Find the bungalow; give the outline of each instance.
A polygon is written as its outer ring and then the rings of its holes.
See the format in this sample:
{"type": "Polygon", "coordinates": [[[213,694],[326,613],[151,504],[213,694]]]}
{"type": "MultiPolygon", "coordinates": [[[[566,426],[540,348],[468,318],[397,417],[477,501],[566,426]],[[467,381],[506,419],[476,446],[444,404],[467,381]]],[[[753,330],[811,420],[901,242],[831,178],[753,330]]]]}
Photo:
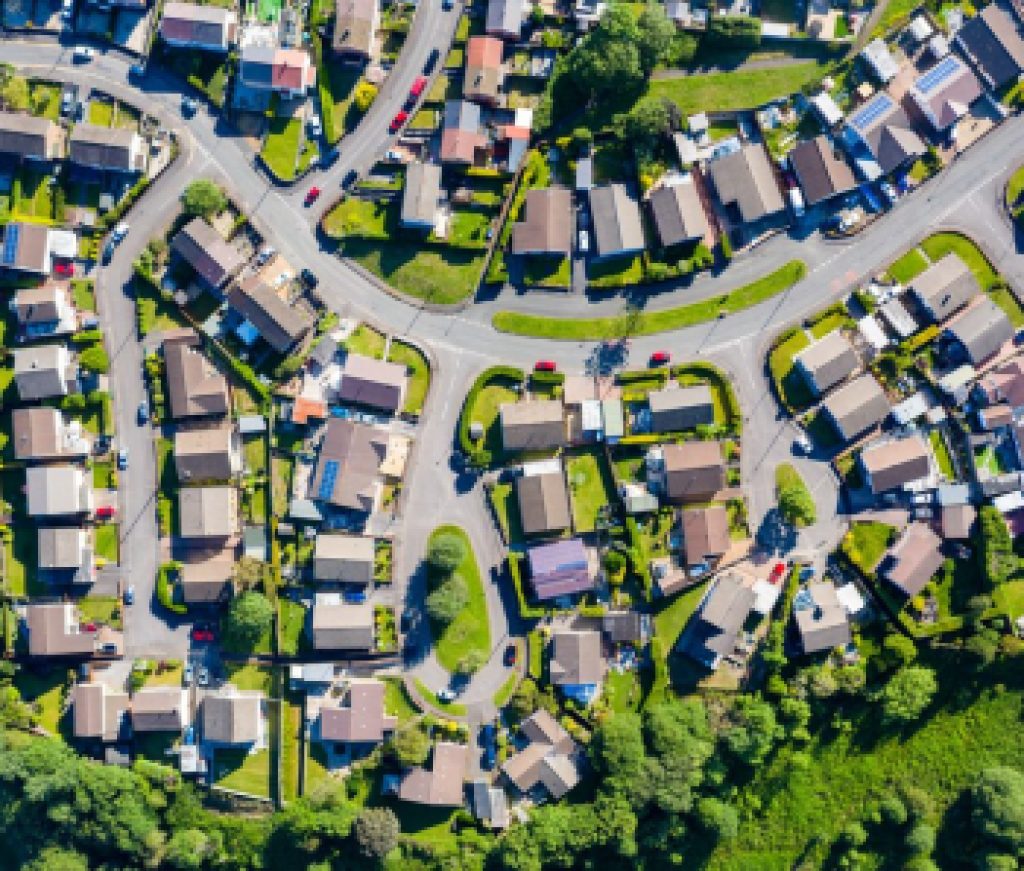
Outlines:
{"type": "Polygon", "coordinates": [[[1024,44],[1018,24],[1013,15],[997,4],[993,3],[984,7],[979,14],[967,20],[955,35],[954,42],[989,89],[994,90],[1017,80],[1024,71],[1024,44]]]}
{"type": "Polygon", "coordinates": [[[225,420],[219,423],[207,425],[179,426],[174,435],[174,459],[179,481],[186,483],[226,481],[235,477],[242,470],[242,459],[238,432],[230,421],[225,420]]]}
{"type": "Polygon", "coordinates": [[[502,65],[504,45],[501,39],[491,36],[473,36],[467,40],[463,92],[463,98],[492,106],[498,103],[505,73],[502,65]]]}
{"type": "Polygon", "coordinates": [[[42,461],[85,457],[90,451],[89,439],[83,437],[80,423],[67,424],[59,410],[46,406],[13,409],[11,413],[11,439],[15,459],[25,461],[42,461]]]}
{"type": "Polygon", "coordinates": [[[911,281],[909,288],[920,306],[927,314],[933,322],[939,323],[954,314],[970,302],[981,290],[977,280],[969,267],[957,254],[951,252],[932,264],[923,272],[911,281]]]}
{"type": "Polygon", "coordinates": [[[847,645],[852,639],[847,611],[840,599],[835,585],[830,582],[810,584],[806,589],[798,593],[794,604],[796,625],[799,633],[804,653],[811,654],[847,645]]]}
{"type": "Polygon", "coordinates": [[[18,112],[0,112],[0,155],[28,161],[46,161],[59,160],[64,157],[66,135],[62,127],[52,120],[18,112]]]}
{"type": "Polygon", "coordinates": [[[200,726],[203,741],[207,744],[228,747],[242,747],[262,744],[264,736],[263,707],[263,692],[256,690],[241,690],[230,684],[224,684],[218,689],[207,692],[202,698],[200,710],[200,726]]]}
{"type": "Polygon", "coordinates": [[[376,34],[380,24],[380,6],[378,0],[335,0],[335,16],[331,46],[334,53],[344,62],[362,64],[370,61],[374,52],[376,34]]]}
{"type": "Polygon", "coordinates": [[[442,134],[439,152],[439,160],[443,163],[472,165],[476,162],[477,151],[486,148],[487,138],[481,130],[481,110],[479,105],[465,100],[450,100],[445,103],[442,134]]]}
{"type": "Polygon", "coordinates": [[[91,477],[83,467],[67,465],[30,466],[26,471],[27,514],[31,517],[56,517],[91,513],[93,506],[93,493],[91,477]]]}
{"type": "Polygon", "coordinates": [[[229,306],[244,319],[240,335],[256,333],[278,354],[287,354],[309,333],[315,322],[315,315],[302,300],[287,300],[257,276],[251,275],[246,277],[228,291],[227,298],[229,306]]]}
{"type": "Polygon", "coordinates": [[[843,140],[860,171],[867,180],[871,181],[893,172],[925,154],[927,149],[925,144],[914,130],[904,108],[886,92],[879,92],[849,116],[842,132],[843,140]]]}
{"type": "Polygon", "coordinates": [[[208,360],[201,351],[201,340],[192,330],[185,330],[164,338],[163,351],[168,389],[171,417],[177,419],[226,415],[231,408],[226,379],[208,360]]]}
{"type": "Polygon", "coordinates": [[[543,788],[555,801],[561,799],[578,783],[581,777],[578,747],[571,737],[549,712],[540,708],[521,723],[520,730],[529,741],[526,747],[507,759],[502,768],[502,774],[522,794],[543,788]]]}
{"type": "Polygon", "coordinates": [[[121,655],[123,636],[105,625],[98,628],[84,628],[85,624],[80,621],[78,610],[72,601],[57,602],[30,602],[26,607],[25,623],[28,636],[28,653],[30,657],[90,658],[97,654],[108,656],[121,655]]]}
{"type": "Polygon", "coordinates": [[[188,689],[176,686],[142,687],[135,691],[131,700],[131,718],[133,730],[137,733],[168,732],[180,732],[188,726],[191,718],[188,689]]]}
{"type": "Polygon", "coordinates": [[[338,508],[368,515],[375,510],[381,487],[380,467],[387,455],[388,437],[385,432],[364,424],[332,417],[328,420],[310,490],[311,498],[338,508]]]}
{"type": "Polygon", "coordinates": [[[93,740],[105,743],[115,743],[129,738],[129,723],[128,714],[130,706],[128,693],[114,692],[101,682],[81,682],[74,685],[71,692],[72,722],[72,733],[75,738],[81,740],[93,740]]]}
{"type": "Polygon", "coordinates": [[[524,0],[488,0],[485,23],[485,30],[487,34],[504,38],[517,40],[521,37],[525,6],[524,0]]]}
{"type": "Polygon", "coordinates": [[[722,556],[729,549],[731,541],[728,513],[725,506],[721,504],[700,507],[686,508],[681,512],[681,526],[683,542],[683,550],[687,564],[693,566],[705,563],[712,563],[722,556]]]}
{"type": "Polygon", "coordinates": [[[74,125],[70,138],[69,159],[73,164],[97,170],[124,173],[140,173],[145,170],[147,150],[145,142],[136,130],[116,127],[102,127],[84,123],[74,125]]]}
{"type": "Polygon", "coordinates": [[[589,199],[593,221],[596,247],[596,259],[630,255],[642,252],[646,246],[640,210],[637,201],[624,184],[615,183],[597,186],[591,189],[589,199]]]}
{"type": "Polygon", "coordinates": [[[666,498],[673,502],[708,502],[716,493],[724,488],[726,483],[725,466],[721,445],[718,441],[690,441],[682,444],[664,445],[663,450],[666,498]]]}
{"type": "Polygon", "coordinates": [[[518,255],[548,255],[566,257],[571,251],[574,221],[571,191],[561,187],[552,187],[544,189],[531,189],[525,194],[525,219],[513,225],[511,237],[511,252],[518,255]]]}
{"type": "Polygon", "coordinates": [[[396,413],[401,409],[404,401],[407,384],[407,371],[406,366],[353,353],[348,353],[342,367],[341,382],[338,393],[340,400],[396,413]]]}
{"type": "Polygon", "coordinates": [[[943,564],[944,560],[941,550],[942,541],[926,523],[914,522],[908,525],[898,539],[887,551],[880,570],[881,574],[898,589],[909,597],[919,594],[943,564]]]}
{"type": "Polygon", "coordinates": [[[877,80],[884,86],[899,73],[899,66],[890,51],[884,40],[879,37],[870,41],[861,52],[860,57],[867,65],[877,80]]]}
{"type": "Polygon", "coordinates": [[[515,488],[522,530],[527,535],[537,535],[564,531],[572,525],[568,494],[560,459],[554,459],[548,462],[535,464],[524,464],[524,473],[515,479],[515,488]]]}
{"type": "Polygon", "coordinates": [[[652,431],[658,433],[676,432],[692,429],[698,426],[714,424],[714,403],[710,387],[706,384],[682,387],[677,385],[650,392],[648,398],[652,431]]]}
{"type": "Polygon", "coordinates": [[[39,527],[37,531],[37,560],[40,578],[54,585],[91,583],[95,580],[93,544],[90,530],[78,527],[39,527]]]}
{"type": "Polygon", "coordinates": [[[349,682],[342,697],[337,700],[332,699],[320,707],[317,735],[320,741],[344,744],[352,748],[368,748],[381,743],[394,731],[398,723],[398,718],[387,713],[385,707],[385,684],[377,680],[356,678],[349,682]]]}
{"type": "Polygon", "coordinates": [[[549,672],[551,683],[559,689],[563,695],[585,705],[592,703],[599,695],[605,672],[605,663],[602,653],[600,632],[590,630],[560,630],[552,634],[549,672]]]}
{"type": "Polygon", "coordinates": [[[948,55],[915,80],[908,92],[910,98],[936,131],[941,133],[959,121],[968,111],[970,106],[983,95],[983,88],[981,83],[968,66],[955,55],[948,55]]]}
{"type": "Polygon", "coordinates": [[[442,171],[438,164],[415,161],[406,166],[405,178],[400,217],[401,227],[431,232],[435,226],[441,191],[442,171]]]}
{"type": "Polygon", "coordinates": [[[705,595],[690,626],[679,639],[684,651],[698,662],[713,670],[717,667],[721,659],[731,654],[736,646],[736,640],[754,605],[756,597],[753,588],[738,575],[727,573],[719,576],[705,595]]]}
{"type": "Polygon", "coordinates": [[[464,781],[470,748],[466,745],[442,741],[434,744],[431,770],[417,766],[409,770],[402,779],[399,787],[398,796],[400,800],[437,807],[462,807],[464,800],[464,781]]]}
{"type": "Polygon", "coordinates": [[[799,183],[808,206],[813,206],[849,192],[857,186],[852,170],[846,160],[837,150],[832,140],[828,136],[820,135],[813,139],[800,142],[788,154],[789,163],[799,183]]]}
{"type": "Polygon", "coordinates": [[[527,548],[527,556],[531,586],[538,601],[547,601],[588,591],[594,587],[594,579],[590,571],[586,550],[580,538],[573,538],[527,548]]]}
{"type": "Polygon", "coordinates": [[[13,365],[15,383],[21,400],[28,401],[47,399],[66,395],[72,392],[77,392],[77,368],[72,359],[67,346],[62,344],[49,344],[14,349],[13,354],[14,358],[13,365]]]}
{"type": "Polygon", "coordinates": [[[903,487],[929,477],[932,470],[931,453],[926,439],[919,435],[912,435],[908,437],[874,442],[863,449],[859,459],[860,464],[872,493],[876,495],[896,488],[903,487]]]}
{"type": "Polygon", "coordinates": [[[675,183],[657,188],[649,197],[650,208],[661,245],[665,248],[704,240],[708,232],[708,224],[706,212],[692,174],[687,174],[675,183]]]}
{"type": "Polygon", "coordinates": [[[881,387],[871,374],[863,374],[831,393],[822,404],[821,409],[831,421],[839,436],[845,441],[851,441],[865,431],[882,423],[890,412],[889,402],[881,387]]]}
{"type": "Polygon", "coordinates": [[[720,201],[742,224],[761,229],[785,214],[785,205],[775,172],[763,145],[747,144],[738,150],[714,159],[709,166],[710,176],[720,201]]]}
{"type": "Polygon", "coordinates": [[[203,486],[199,487],[182,487],[179,491],[180,536],[184,538],[211,539],[227,539],[239,535],[238,492],[234,486],[203,486]]]}
{"type": "Polygon", "coordinates": [[[10,299],[10,308],[15,315],[22,335],[28,339],[32,339],[74,333],[78,328],[75,308],[71,300],[67,282],[48,282],[40,286],[20,289],[10,299]]]}
{"type": "Polygon", "coordinates": [[[239,271],[246,261],[239,250],[222,237],[220,233],[202,217],[195,217],[174,235],[170,247],[172,252],[192,267],[200,280],[209,290],[217,292],[239,271]]]}
{"type": "Polygon", "coordinates": [[[314,554],[314,577],[319,581],[333,581],[363,584],[371,583],[374,575],[375,561],[375,542],[374,537],[324,533],[317,536],[314,554]]]}
{"type": "Polygon", "coordinates": [[[1014,329],[1006,314],[990,297],[982,296],[969,308],[947,324],[946,331],[961,351],[966,359],[974,366],[978,366],[997,354],[1013,337],[1014,329]]]}
{"type": "Polygon", "coordinates": [[[372,604],[368,602],[354,604],[341,601],[340,596],[332,594],[317,594],[313,607],[312,619],[310,625],[313,647],[317,650],[331,650],[368,651],[374,649],[374,613],[372,604]]]}
{"type": "Polygon", "coordinates": [[[816,397],[821,396],[854,373],[860,367],[860,361],[851,344],[839,330],[833,330],[810,344],[794,357],[794,366],[804,379],[816,397]]]}
{"type": "Polygon", "coordinates": [[[566,440],[566,426],[562,401],[555,399],[548,400],[533,400],[500,404],[499,415],[503,447],[505,451],[541,451],[553,450],[562,446],[566,440]]]}
{"type": "Polygon", "coordinates": [[[0,268],[7,271],[45,275],[50,274],[53,253],[50,230],[44,225],[12,221],[4,227],[2,248],[0,246],[0,268]]]}
{"type": "Polygon", "coordinates": [[[239,84],[254,92],[276,93],[283,97],[294,98],[303,96],[316,82],[316,70],[307,51],[262,44],[251,44],[242,46],[237,74],[239,84]]]}
{"type": "Polygon", "coordinates": [[[164,3],[160,27],[160,37],[171,47],[226,53],[235,41],[238,24],[237,16],[234,10],[221,7],[172,1],[164,3]]]}

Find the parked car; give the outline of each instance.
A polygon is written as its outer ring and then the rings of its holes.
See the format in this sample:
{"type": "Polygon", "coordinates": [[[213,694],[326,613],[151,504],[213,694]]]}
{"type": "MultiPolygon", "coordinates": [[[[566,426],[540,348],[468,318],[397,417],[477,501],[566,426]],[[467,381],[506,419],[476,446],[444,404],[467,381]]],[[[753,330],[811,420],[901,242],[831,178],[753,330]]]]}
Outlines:
{"type": "Polygon", "coordinates": [[[813,449],[811,441],[805,433],[801,432],[794,441],[793,447],[795,453],[809,455],[813,449]]]}
{"type": "Polygon", "coordinates": [[[403,110],[397,113],[389,126],[389,132],[393,134],[397,132],[406,122],[409,116],[407,111],[403,110]]]}
{"type": "Polygon", "coordinates": [[[192,662],[186,662],[183,672],[183,683],[185,687],[191,686],[194,678],[194,668],[192,662]]]}
{"type": "Polygon", "coordinates": [[[74,0],[63,0],[61,12],[61,17],[67,20],[71,19],[73,17],[74,9],[74,0]]]}
{"type": "Polygon", "coordinates": [[[503,659],[506,667],[511,667],[516,664],[518,655],[518,647],[514,644],[509,644],[506,648],[503,659]]]}
{"type": "Polygon", "coordinates": [[[667,365],[671,359],[670,353],[666,351],[656,351],[651,355],[650,362],[650,366],[658,366],[667,365]]]}
{"type": "Polygon", "coordinates": [[[337,160],[340,155],[340,149],[338,146],[334,146],[320,155],[320,166],[326,168],[332,166],[337,160]]]}
{"type": "Polygon", "coordinates": [[[307,127],[311,136],[317,137],[321,135],[322,131],[322,123],[319,115],[312,115],[307,121],[307,127]]]}
{"type": "Polygon", "coordinates": [[[356,170],[352,169],[346,173],[342,180],[341,186],[343,189],[347,189],[355,182],[358,177],[358,174],[356,170]]]}
{"type": "Polygon", "coordinates": [[[135,590],[134,585],[129,585],[126,589],[124,595],[124,605],[130,606],[134,604],[135,598],[135,590]]]}
{"type": "Polygon", "coordinates": [[[115,512],[115,507],[108,505],[98,507],[95,511],[95,515],[97,519],[108,519],[114,516],[115,512]]]}
{"type": "Polygon", "coordinates": [[[101,258],[102,263],[106,265],[110,263],[112,259],[116,246],[114,239],[112,237],[107,239],[102,251],[101,258]]]}
{"type": "Polygon", "coordinates": [[[208,686],[210,683],[210,674],[208,668],[204,666],[200,666],[198,670],[198,685],[204,687],[208,686]]]}
{"type": "Polygon", "coordinates": [[[139,425],[144,425],[148,423],[150,419],[150,415],[147,402],[144,399],[139,405],[137,409],[137,421],[139,425]]]}
{"type": "Polygon", "coordinates": [[[94,48],[87,46],[77,46],[73,49],[72,56],[74,62],[87,62],[92,60],[97,55],[94,48]]]}
{"type": "Polygon", "coordinates": [[[585,229],[580,229],[578,236],[578,249],[581,254],[586,254],[589,252],[590,244],[589,232],[585,229]]]}
{"type": "Polygon", "coordinates": [[[147,68],[145,63],[135,63],[129,69],[130,76],[137,78],[141,78],[145,76],[146,70],[147,68]]]}
{"type": "Polygon", "coordinates": [[[441,689],[437,694],[437,699],[444,703],[452,703],[456,698],[456,693],[450,688],[441,689]]]}
{"type": "Polygon", "coordinates": [[[310,288],[316,287],[318,284],[318,277],[308,267],[302,269],[300,273],[300,278],[304,285],[310,288]]]}
{"type": "Polygon", "coordinates": [[[321,193],[321,189],[316,186],[312,186],[308,191],[303,202],[307,207],[317,200],[321,193]]]}
{"type": "Polygon", "coordinates": [[[118,244],[129,234],[130,226],[127,222],[121,221],[116,225],[111,234],[111,238],[118,244]]]}
{"type": "Polygon", "coordinates": [[[117,462],[118,469],[122,471],[127,470],[128,466],[128,453],[127,448],[122,448],[118,451],[117,462]]]}
{"type": "Polygon", "coordinates": [[[550,360],[538,360],[534,366],[534,370],[538,372],[553,372],[557,371],[557,366],[555,362],[550,360]]]}
{"type": "Polygon", "coordinates": [[[439,50],[435,48],[431,50],[424,65],[424,69],[423,70],[424,74],[429,75],[433,70],[439,59],[439,50]]]}
{"type": "Polygon", "coordinates": [[[424,91],[428,82],[427,77],[420,75],[414,82],[410,90],[407,105],[411,107],[420,98],[424,91]]]}
{"type": "Polygon", "coordinates": [[[198,108],[198,102],[194,99],[187,96],[182,96],[181,107],[182,114],[188,117],[188,116],[194,115],[198,108]]]}
{"type": "Polygon", "coordinates": [[[366,600],[366,594],[364,590],[346,590],[343,593],[344,602],[352,604],[363,604],[366,600]]]}
{"type": "Polygon", "coordinates": [[[768,579],[770,584],[776,584],[780,582],[786,570],[786,563],[782,561],[777,561],[772,569],[768,579]]]}

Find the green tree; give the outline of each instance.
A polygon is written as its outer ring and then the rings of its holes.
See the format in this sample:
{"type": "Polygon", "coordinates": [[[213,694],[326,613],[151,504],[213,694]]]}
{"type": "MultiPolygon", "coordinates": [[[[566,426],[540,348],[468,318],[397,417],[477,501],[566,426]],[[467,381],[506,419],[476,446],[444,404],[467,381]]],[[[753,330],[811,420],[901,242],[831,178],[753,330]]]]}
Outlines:
{"type": "Polygon", "coordinates": [[[183,210],[187,215],[200,216],[208,219],[220,213],[227,205],[227,198],[222,189],[215,183],[208,179],[196,179],[187,186],[181,196],[183,210]]]}
{"type": "Polygon", "coordinates": [[[612,97],[637,90],[644,80],[639,47],[639,32],[633,12],[627,6],[611,4],[595,28],[566,57],[563,62],[565,74],[584,104],[590,106],[612,97]]]}
{"type": "Polygon", "coordinates": [[[786,522],[798,528],[813,524],[816,520],[816,508],[812,495],[796,469],[791,464],[783,464],[776,468],[776,483],[779,511],[786,522]]]}
{"type": "Polygon", "coordinates": [[[912,855],[929,855],[934,851],[936,840],[936,830],[925,822],[918,822],[908,831],[905,841],[905,846],[912,855]]]}
{"type": "Polygon", "coordinates": [[[718,841],[734,839],[738,833],[739,825],[739,819],[737,811],[732,806],[717,798],[705,797],[698,801],[696,807],[696,815],[700,826],[718,841]]]}
{"type": "Polygon", "coordinates": [[[998,632],[993,629],[988,629],[967,639],[964,645],[964,650],[974,658],[979,665],[986,666],[994,661],[998,652],[1000,637],[998,632]]]}
{"type": "Polygon", "coordinates": [[[631,795],[638,804],[637,793],[644,787],[646,753],[640,716],[630,713],[620,713],[606,719],[595,729],[590,747],[594,767],[602,777],[601,788],[608,792],[631,795]]]}
{"type": "Polygon", "coordinates": [[[999,766],[983,769],[970,794],[972,825],[977,834],[997,847],[1007,849],[1018,855],[1024,848],[1024,774],[1013,768],[999,766]]]}
{"type": "Polygon", "coordinates": [[[81,367],[89,371],[101,374],[106,374],[109,370],[109,358],[102,344],[95,344],[83,350],[79,355],[79,363],[81,367]]]}
{"type": "Polygon", "coordinates": [[[772,706],[756,696],[740,696],[736,700],[729,714],[730,725],[722,733],[723,745],[742,764],[753,767],[764,761],[781,732],[772,706]]]}
{"type": "Polygon", "coordinates": [[[698,699],[683,700],[671,699],[645,708],[643,721],[644,733],[650,753],[646,761],[646,788],[654,804],[666,813],[675,814],[686,812],[692,807],[694,790],[703,782],[705,765],[712,755],[714,744],[704,703],[698,699]]]}
{"type": "Polygon", "coordinates": [[[369,859],[381,860],[397,847],[401,828],[398,820],[391,808],[365,808],[359,812],[354,825],[354,835],[360,854],[369,859]]]}
{"type": "Polygon", "coordinates": [[[988,583],[993,588],[1004,582],[1015,569],[1018,561],[1013,549],[1013,544],[1005,521],[998,509],[990,505],[980,506],[978,513],[978,521],[974,530],[975,551],[981,573],[988,583]]]}
{"type": "Polygon", "coordinates": [[[885,637],[882,647],[884,662],[888,668],[897,668],[908,665],[917,658],[917,649],[913,641],[907,636],[894,632],[885,637]]]}
{"type": "Polygon", "coordinates": [[[937,689],[937,683],[933,669],[922,666],[905,666],[896,673],[880,693],[883,717],[887,721],[893,723],[905,723],[916,719],[930,703],[937,689]]]}
{"type": "Polygon", "coordinates": [[[354,104],[359,112],[365,114],[369,109],[376,98],[378,93],[378,87],[369,82],[365,81],[360,81],[356,86],[354,91],[353,100],[354,104]]]}
{"type": "Polygon", "coordinates": [[[57,846],[48,846],[42,850],[34,860],[23,866],[23,871],[89,871],[89,864],[87,857],[76,851],[57,846]]]}
{"type": "Polygon", "coordinates": [[[30,94],[27,80],[21,76],[13,75],[6,79],[0,87],[0,97],[7,109],[17,111],[27,111],[30,106],[30,94]]]}
{"type": "Polygon", "coordinates": [[[656,66],[669,58],[676,32],[675,24],[667,18],[664,5],[649,1],[637,19],[638,41],[641,68],[645,76],[650,76],[656,66]]]}
{"type": "Polygon", "coordinates": [[[431,744],[429,737],[417,721],[406,721],[399,724],[390,742],[390,750],[399,763],[405,766],[421,765],[425,762],[429,754],[431,744]]]}
{"type": "Polygon", "coordinates": [[[477,648],[468,652],[457,661],[455,670],[457,674],[464,675],[469,675],[474,673],[480,669],[487,661],[487,654],[477,648]]]}
{"type": "Polygon", "coordinates": [[[425,604],[429,618],[442,626],[448,626],[462,611],[466,606],[469,597],[467,584],[460,574],[454,574],[447,578],[428,595],[425,604]]]}
{"type": "Polygon", "coordinates": [[[467,550],[465,541],[461,536],[454,533],[443,533],[432,538],[428,547],[427,556],[427,562],[431,567],[444,574],[449,574],[455,570],[467,556],[467,550]]]}
{"type": "Polygon", "coordinates": [[[615,120],[616,129],[621,137],[639,145],[650,145],[671,129],[671,115],[666,101],[656,97],[647,97],[635,104],[628,113],[617,116],[615,120]]]}
{"type": "Polygon", "coordinates": [[[243,651],[251,650],[263,636],[269,633],[272,625],[274,610],[272,605],[265,595],[257,591],[251,590],[242,593],[231,601],[225,623],[225,635],[230,647],[243,651]]]}
{"type": "Polygon", "coordinates": [[[880,801],[879,808],[879,819],[889,826],[902,826],[908,821],[909,815],[906,807],[902,800],[897,796],[887,796],[880,801]]]}
{"type": "Polygon", "coordinates": [[[194,828],[186,828],[174,832],[167,844],[166,860],[172,867],[180,869],[199,869],[219,855],[222,848],[222,839],[219,832],[210,833],[194,828]]]}

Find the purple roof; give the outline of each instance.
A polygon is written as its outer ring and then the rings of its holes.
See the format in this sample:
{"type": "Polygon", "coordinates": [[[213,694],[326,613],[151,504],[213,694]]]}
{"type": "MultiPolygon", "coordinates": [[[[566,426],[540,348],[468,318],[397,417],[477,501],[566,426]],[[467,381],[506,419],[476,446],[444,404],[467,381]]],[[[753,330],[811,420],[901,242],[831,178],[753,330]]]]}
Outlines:
{"type": "Polygon", "coordinates": [[[544,600],[586,591],[593,588],[593,580],[589,574],[588,562],[584,546],[580,539],[572,538],[530,548],[528,554],[532,585],[537,598],[544,600]]]}

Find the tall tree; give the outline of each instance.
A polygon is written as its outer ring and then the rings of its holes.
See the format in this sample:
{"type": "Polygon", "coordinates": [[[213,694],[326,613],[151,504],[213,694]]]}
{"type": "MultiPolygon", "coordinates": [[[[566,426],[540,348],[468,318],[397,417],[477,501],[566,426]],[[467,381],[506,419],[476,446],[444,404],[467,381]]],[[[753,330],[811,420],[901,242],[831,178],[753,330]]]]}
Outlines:
{"type": "Polygon", "coordinates": [[[907,666],[898,671],[880,693],[883,716],[887,721],[894,723],[904,723],[916,719],[930,703],[937,689],[937,683],[933,669],[922,666],[907,666]]]}
{"type": "Polygon", "coordinates": [[[1018,855],[1024,848],[1024,774],[1012,768],[1000,766],[984,769],[970,793],[972,826],[979,835],[998,847],[1004,848],[1018,855]]]}

